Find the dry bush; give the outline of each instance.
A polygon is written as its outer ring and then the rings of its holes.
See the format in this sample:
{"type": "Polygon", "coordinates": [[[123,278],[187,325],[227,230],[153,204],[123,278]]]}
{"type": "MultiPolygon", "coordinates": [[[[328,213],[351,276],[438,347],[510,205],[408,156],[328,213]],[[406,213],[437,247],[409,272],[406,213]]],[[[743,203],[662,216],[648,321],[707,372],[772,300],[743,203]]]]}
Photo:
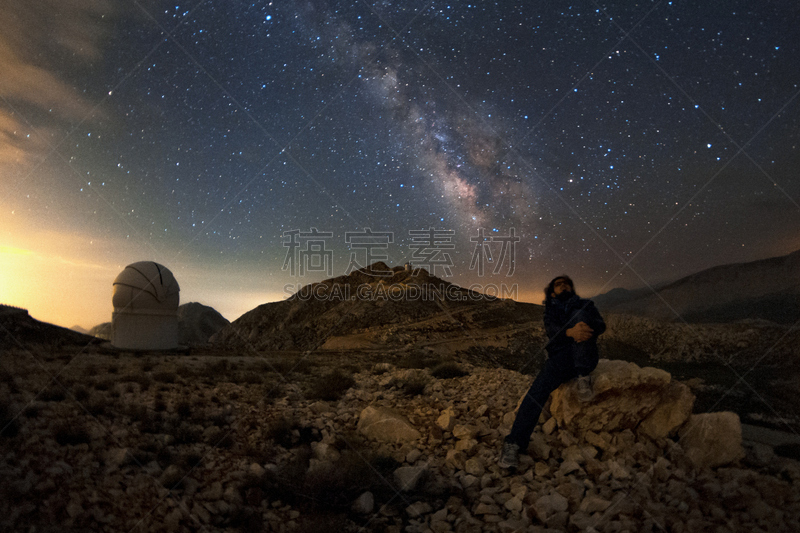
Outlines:
{"type": "Polygon", "coordinates": [[[427,385],[427,381],[423,379],[410,379],[403,382],[400,388],[405,396],[415,396],[419,395],[423,393],[427,385]]]}
{"type": "Polygon", "coordinates": [[[171,384],[175,383],[177,377],[175,372],[165,371],[160,371],[162,372],[157,372],[153,374],[153,379],[158,382],[171,384]]]}
{"type": "Polygon", "coordinates": [[[65,391],[59,384],[55,383],[51,383],[44,389],[40,392],[37,399],[41,401],[50,402],[58,402],[63,401],[66,397],[65,391]]]}
{"type": "Polygon", "coordinates": [[[94,386],[95,390],[100,391],[107,391],[112,388],[115,383],[114,379],[108,378],[110,379],[99,379],[94,382],[94,386]]]}
{"type": "Polygon", "coordinates": [[[461,377],[468,375],[468,372],[461,368],[459,364],[454,361],[447,361],[439,364],[430,370],[432,376],[438,379],[447,379],[461,377]]]}
{"type": "Polygon", "coordinates": [[[192,414],[192,407],[191,403],[185,400],[181,400],[176,406],[176,411],[177,415],[181,418],[186,419],[190,418],[192,414]]]}
{"type": "Polygon", "coordinates": [[[260,375],[251,371],[245,371],[243,372],[238,372],[233,382],[241,384],[263,384],[263,376],[260,375]]]}
{"type": "Polygon", "coordinates": [[[19,423],[12,412],[10,399],[6,398],[2,398],[0,401],[0,437],[14,438],[18,433],[19,431],[19,423]]]}
{"type": "Polygon", "coordinates": [[[400,359],[397,363],[397,368],[414,369],[421,369],[433,367],[441,363],[441,358],[437,355],[420,350],[414,350],[400,359]]]}
{"type": "Polygon", "coordinates": [[[285,394],[285,390],[283,384],[279,382],[264,384],[262,397],[266,400],[274,400],[283,397],[285,394]]]}
{"type": "Polygon", "coordinates": [[[74,387],[72,392],[75,399],[79,402],[85,402],[90,396],[90,392],[83,384],[79,384],[74,387]]]}
{"type": "Polygon", "coordinates": [[[124,382],[138,383],[140,387],[141,392],[145,391],[149,389],[152,383],[151,378],[145,374],[127,374],[120,380],[124,382]]]}
{"type": "Polygon", "coordinates": [[[91,440],[85,423],[82,421],[77,422],[73,421],[62,421],[55,427],[54,436],[57,443],[61,445],[75,445],[84,443],[88,444],[91,440]]]}
{"type": "Polygon", "coordinates": [[[95,417],[103,415],[107,413],[107,402],[99,395],[92,395],[86,403],[85,408],[88,413],[95,417]]]}
{"type": "Polygon", "coordinates": [[[304,374],[308,374],[314,369],[315,365],[310,362],[306,357],[300,356],[302,357],[280,357],[269,360],[266,360],[272,371],[284,375],[292,373],[304,374]]]}
{"type": "Polygon", "coordinates": [[[306,396],[311,399],[318,399],[326,401],[338,401],[346,391],[355,385],[355,380],[351,374],[346,373],[342,370],[338,369],[333,370],[318,377],[312,384],[306,396]]]}

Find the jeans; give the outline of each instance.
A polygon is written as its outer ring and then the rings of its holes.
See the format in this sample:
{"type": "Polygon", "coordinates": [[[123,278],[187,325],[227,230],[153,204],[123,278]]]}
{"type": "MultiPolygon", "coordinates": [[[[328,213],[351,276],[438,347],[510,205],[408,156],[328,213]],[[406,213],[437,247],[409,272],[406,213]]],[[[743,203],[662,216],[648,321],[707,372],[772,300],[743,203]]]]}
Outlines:
{"type": "Polygon", "coordinates": [[[588,375],[597,366],[599,356],[596,343],[592,340],[586,342],[574,344],[548,357],[543,368],[536,377],[518,409],[517,415],[511,430],[505,441],[519,445],[521,451],[526,451],[533,432],[545,403],[552,392],[562,384],[580,376],[588,375]]]}

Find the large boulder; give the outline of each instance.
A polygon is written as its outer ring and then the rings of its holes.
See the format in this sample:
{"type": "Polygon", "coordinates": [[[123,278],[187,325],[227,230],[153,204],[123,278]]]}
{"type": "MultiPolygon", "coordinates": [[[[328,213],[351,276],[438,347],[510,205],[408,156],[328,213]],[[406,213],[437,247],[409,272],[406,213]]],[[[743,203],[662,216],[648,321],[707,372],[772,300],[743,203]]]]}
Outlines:
{"type": "Polygon", "coordinates": [[[398,442],[413,441],[421,438],[421,433],[411,425],[409,421],[402,415],[388,408],[381,407],[367,406],[360,414],[357,428],[360,433],[369,438],[384,442],[398,442]]]}
{"type": "Polygon", "coordinates": [[[662,438],[674,433],[690,417],[695,397],[686,385],[672,381],[669,372],[650,367],[641,368],[636,364],[624,361],[602,359],[592,374],[594,397],[590,402],[583,403],[579,400],[574,386],[570,383],[561,386],[553,393],[550,410],[559,427],[566,427],[579,437],[588,431],[599,432],[612,432],[630,429],[651,438],[662,438]]]}
{"type": "Polygon", "coordinates": [[[684,426],[679,430],[680,443],[690,461],[698,468],[711,468],[734,462],[743,458],[745,454],[742,444],[742,429],[739,417],[735,412],[715,412],[692,415],[684,426]]]}

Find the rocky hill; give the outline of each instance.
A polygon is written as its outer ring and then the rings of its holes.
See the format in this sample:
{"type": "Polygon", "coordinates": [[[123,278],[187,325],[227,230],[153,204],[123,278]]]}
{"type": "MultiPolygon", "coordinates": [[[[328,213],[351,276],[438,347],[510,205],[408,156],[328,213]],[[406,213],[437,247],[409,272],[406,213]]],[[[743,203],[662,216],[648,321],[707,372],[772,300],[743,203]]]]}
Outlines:
{"type": "Polygon", "coordinates": [[[432,276],[424,268],[407,271],[400,267],[391,269],[383,263],[376,263],[368,267],[343,276],[306,286],[285,301],[265,304],[243,315],[213,337],[211,342],[220,346],[245,347],[256,350],[287,350],[376,348],[419,347],[453,351],[469,347],[480,348],[483,344],[508,346],[522,329],[529,329],[541,321],[542,306],[494,298],[466,289],[432,276]]]}
{"type": "Polygon", "coordinates": [[[717,266],[680,279],[657,289],[655,293],[647,288],[630,291],[616,289],[593,298],[601,311],[630,314],[669,321],[679,320],[692,323],[703,322],[727,322],[759,319],[790,325],[800,319],[800,250],[787,255],[751,262],[717,266]]]}
{"type": "Polygon", "coordinates": [[[33,319],[25,309],[18,308],[4,305],[0,305],[0,349],[5,349],[38,346],[49,346],[84,345],[96,343],[97,339],[91,336],[79,333],[73,330],[33,319]]]}
{"type": "MultiPolygon", "coordinates": [[[[496,466],[497,453],[513,419],[515,407],[531,379],[514,371],[446,362],[432,368],[402,368],[390,363],[349,362],[307,355],[300,361],[271,357],[193,357],[123,358],[89,352],[69,365],[54,383],[31,358],[11,358],[0,377],[0,475],[0,528],[7,531],[48,530],[53,523],[63,530],[102,531],[174,531],[421,532],[736,531],[800,531],[800,464],[765,445],[743,440],[738,418],[730,413],[692,413],[693,396],[689,388],[664,372],[619,361],[602,361],[595,374],[595,398],[583,405],[568,384],[555,392],[518,470],[510,472],[496,466]]],[[[53,370],[64,367],[57,353],[42,363],[53,370]]]]}
{"type": "Polygon", "coordinates": [[[189,346],[206,344],[210,337],[229,324],[229,321],[213,308],[196,302],[189,302],[178,307],[178,338],[179,344],[189,346]]]}

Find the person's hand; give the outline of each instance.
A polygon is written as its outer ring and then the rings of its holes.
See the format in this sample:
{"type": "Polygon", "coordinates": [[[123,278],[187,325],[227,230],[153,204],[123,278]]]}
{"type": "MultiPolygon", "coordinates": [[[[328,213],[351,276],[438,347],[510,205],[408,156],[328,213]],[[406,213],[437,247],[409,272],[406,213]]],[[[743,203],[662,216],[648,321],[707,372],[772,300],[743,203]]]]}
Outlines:
{"type": "Polygon", "coordinates": [[[574,339],[577,343],[583,342],[588,340],[592,337],[593,331],[587,324],[583,322],[579,322],[573,327],[566,330],[566,335],[574,339]]]}

